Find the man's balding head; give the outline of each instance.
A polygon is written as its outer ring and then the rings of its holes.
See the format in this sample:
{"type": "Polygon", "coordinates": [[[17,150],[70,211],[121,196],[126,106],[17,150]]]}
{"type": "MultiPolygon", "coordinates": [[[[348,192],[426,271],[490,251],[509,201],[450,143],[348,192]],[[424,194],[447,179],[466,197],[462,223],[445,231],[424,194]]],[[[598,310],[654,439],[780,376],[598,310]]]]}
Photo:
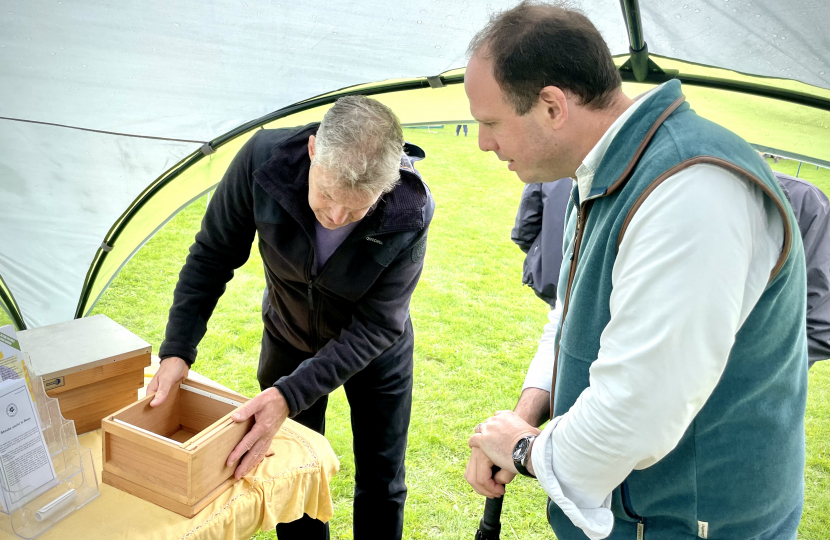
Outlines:
{"type": "Polygon", "coordinates": [[[578,97],[580,104],[591,109],[603,109],[611,103],[616,92],[621,86],[621,80],[608,48],[599,32],[583,14],[556,5],[526,0],[513,8],[493,16],[487,25],[473,39],[468,48],[469,56],[480,55],[492,63],[494,76],[509,103],[519,115],[527,114],[537,101],[540,91],[547,86],[555,86],[578,97]]]}

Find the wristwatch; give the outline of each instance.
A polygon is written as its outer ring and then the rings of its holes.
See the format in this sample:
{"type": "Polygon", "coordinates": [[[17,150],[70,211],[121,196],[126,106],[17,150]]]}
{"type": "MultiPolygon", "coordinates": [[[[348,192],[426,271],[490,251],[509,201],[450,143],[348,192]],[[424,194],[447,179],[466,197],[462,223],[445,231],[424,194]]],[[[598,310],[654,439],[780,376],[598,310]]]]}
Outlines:
{"type": "Polygon", "coordinates": [[[531,458],[530,448],[532,443],[536,436],[530,435],[519,440],[514,447],[512,455],[515,468],[516,468],[519,473],[527,477],[536,478],[535,475],[531,474],[527,468],[527,464],[531,458]]]}

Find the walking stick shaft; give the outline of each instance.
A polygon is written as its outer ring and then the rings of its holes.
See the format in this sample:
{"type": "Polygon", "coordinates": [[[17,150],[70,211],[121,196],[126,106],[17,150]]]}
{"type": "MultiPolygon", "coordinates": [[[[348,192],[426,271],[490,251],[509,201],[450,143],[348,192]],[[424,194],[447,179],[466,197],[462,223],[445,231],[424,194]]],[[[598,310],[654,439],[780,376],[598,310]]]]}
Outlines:
{"type": "MultiPolygon", "coordinates": [[[[503,502],[503,497],[487,498],[485,502],[484,514],[480,522],[478,530],[474,540],[499,540],[501,525],[500,519],[503,502]]],[[[500,470],[497,466],[493,466],[493,476],[500,470]]]]}

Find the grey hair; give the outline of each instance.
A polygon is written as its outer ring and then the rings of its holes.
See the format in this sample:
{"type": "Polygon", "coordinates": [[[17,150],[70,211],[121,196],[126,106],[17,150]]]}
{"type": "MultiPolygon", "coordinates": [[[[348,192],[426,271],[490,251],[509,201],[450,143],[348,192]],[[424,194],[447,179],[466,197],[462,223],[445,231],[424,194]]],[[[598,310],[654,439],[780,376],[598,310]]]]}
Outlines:
{"type": "Polygon", "coordinates": [[[312,167],[320,167],[333,176],[339,187],[374,195],[391,191],[399,181],[404,140],[400,121],[388,107],[375,100],[362,96],[348,96],[338,99],[325,115],[316,135],[315,152],[312,167]]]}

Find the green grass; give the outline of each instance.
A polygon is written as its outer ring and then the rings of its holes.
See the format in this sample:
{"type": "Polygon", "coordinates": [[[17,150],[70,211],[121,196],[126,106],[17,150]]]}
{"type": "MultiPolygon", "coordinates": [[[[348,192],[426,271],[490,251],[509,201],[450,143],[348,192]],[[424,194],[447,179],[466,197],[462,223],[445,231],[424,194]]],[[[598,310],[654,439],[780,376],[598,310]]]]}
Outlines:
{"type": "Polygon", "coordinates": [[[794,176],[798,173],[798,178],[806,180],[814,184],[827,194],[830,194],[830,169],[819,167],[805,163],[801,164],[800,169],[798,161],[782,159],[776,164],[772,158],[767,158],[767,162],[773,170],[794,176]]]}
{"type": "MultiPolygon", "coordinates": [[[[472,538],[484,503],[463,480],[463,471],[468,455],[466,442],[475,424],[499,409],[512,408],[520,390],[526,368],[545,320],[546,306],[521,284],[522,253],[508,240],[522,186],[492,154],[483,154],[477,149],[474,125],[468,138],[454,136],[454,125],[442,130],[407,130],[407,139],[424,146],[429,158],[418,164],[438,204],[430,235],[425,269],[411,306],[416,333],[414,405],[407,458],[408,499],[404,537],[409,538],[472,538]]],[[[117,278],[93,312],[105,313],[151,343],[156,351],[161,342],[176,280],[205,208],[204,198],[187,208],[144,247],[117,278]]],[[[260,305],[263,282],[260,256],[255,248],[248,263],[238,270],[211,319],[208,333],[201,345],[196,370],[249,396],[258,391],[255,377],[261,331],[260,305]]],[[[805,510],[800,532],[805,540],[827,539],[830,527],[830,361],[811,370],[807,423],[807,453],[805,510]]],[[[332,538],[350,539],[353,465],[348,407],[342,390],[337,390],[330,399],[326,434],[342,464],[331,486],[336,511],[332,523],[332,538]]],[[[504,509],[502,538],[540,539],[552,536],[544,517],[545,494],[536,483],[522,478],[509,487],[504,509]]],[[[800,175],[830,190],[830,171],[804,165],[800,175]]],[[[773,167],[793,175],[798,163],[783,161],[773,167]]],[[[264,531],[256,538],[274,538],[273,531],[264,531]]]]}

